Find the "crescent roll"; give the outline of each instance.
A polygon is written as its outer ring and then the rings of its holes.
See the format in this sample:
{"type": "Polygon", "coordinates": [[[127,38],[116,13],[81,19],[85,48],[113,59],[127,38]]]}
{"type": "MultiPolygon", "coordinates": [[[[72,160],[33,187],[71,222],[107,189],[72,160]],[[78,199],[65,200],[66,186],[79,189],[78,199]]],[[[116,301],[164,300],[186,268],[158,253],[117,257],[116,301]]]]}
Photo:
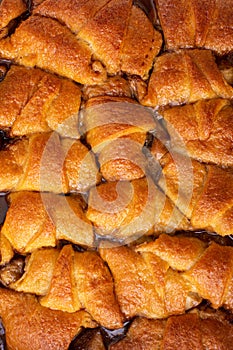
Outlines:
{"type": "Polygon", "coordinates": [[[79,138],[78,125],[78,115],[81,99],[81,92],[78,86],[71,81],[59,78],[56,76],[42,71],[38,69],[30,69],[19,66],[11,66],[4,79],[0,84],[0,124],[1,128],[10,128],[10,136],[22,136],[34,133],[47,132],[55,130],[63,136],[79,138]]]}
{"type": "Polygon", "coordinates": [[[53,310],[41,306],[35,296],[23,293],[19,293],[6,289],[0,288],[0,315],[6,331],[6,342],[9,349],[28,350],[32,350],[32,341],[34,350],[48,349],[55,350],[62,350],[67,349],[74,336],[81,331],[81,327],[93,328],[97,325],[91,319],[90,315],[84,311],[79,311],[71,314],[71,313],[53,310]]]}
{"type": "Polygon", "coordinates": [[[217,164],[225,167],[229,166],[233,166],[232,142],[233,138],[233,108],[229,100],[221,99],[214,99],[207,101],[205,100],[199,101],[191,105],[179,106],[168,109],[161,113],[166,121],[166,126],[171,138],[171,145],[174,150],[182,152],[184,148],[191,157],[203,162],[217,164]],[[182,139],[182,144],[179,143],[182,139]]]}
{"type": "Polygon", "coordinates": [[[196,238],[181,236],[170,236],[162,233],[157,240],[132,247],[125,246],[109,247],[105,242],[101,242],[99,251],[100,255],[94,251],[78,252],[73,250],[72,245],[66,245],[60,250],[52,248],[47,248],[34,251],[27,259],[24,273],[21,278],[9,285],[9,287],[21,292],[39,295],[39,300],[42,305],[52,309],[74,312],[83,308],[90,313],[93,319],[105,327],[111,329],[122,327],[122,321],[137,316],[142,316],[155,319],[165,318],[171,315],[182,314],[186,311],[196,306],[204,299],[208,300],[214,308],[224,307],[232,312],[233,272],[233,246],[223,246],[213,242],[208,244],[196,238]]]}
{"type": "Polygon", "coordinates": [[[155,61],[153,71],[148,84],[148,89],[146,95],[139,101],[144,105],[155,107],[170,104],[174,105],[194,102],[203,99],[210,99],[219,97],[226,98],[233,98],[233,89],[226,81],[218,68],[213,55],[211,51],[205,50],[199,50],[182,50],[170,53],[166,53],[158,57],[155,61]]]}
{"type": "Polygon", "coordinates": [[[112,248],[101,248],[100,251],[101,256],[107,263],[112,273],[114,280],[116,296],[122,311],[127,317],[133,317],[137,315],[144,316],[150,318],[163,318],[171,315],[184,313],[188,309],[199,304],[202,298],[208,299],[214,308],[219,308],[221,305],[232,310],[233,248],[228,246],[221,246],[215,243],[207,246],[201,241],[195,238],[179,236],[160,235],[158,239],[153,242],[146,243],[139,246],[134,249],[124,246],[112,248]]]}
{"type": "Polygon", "coordinates": [[[116,343],[110,346],[110,350],[120,350],[139,349],[143,350],[156,349],[170,350],[191,349],[189,348],[206,350],[211,349],[222,349],[226,350],[232,348],[232,325],[224,314],[220,312],[212,312],[212,310],[201,311],[195,309],[191,312],[184,315],[170,317],[168,320],[152,320],[140,317],[136,318],[132,323],[125,337],[116,343]]]}
{"type": "Polygon", "coordinates": [[[232,7],[233,3],[232,0],[225,1],[201,0],[190,0],[186,1],[182,0],[156,0],[157,10],[164,35],[167,49],[171,50],[175,50],[179,48],[183,48],[198,47],[207,48],[212,50],[219,54],[224,54],[233,50],[233,32],[231,19],[233,14],[232,7]]]}
{"type": "Polygon", "coordinates": [[[91,145],[92,149],[97,155],[100,166],[100,170],[103,176],[107,181],[128,180],[132,180],[144,177],[146,170],[146,158],[142,151],[142,148],[146,139],[147,132],[155,129],[156,125],[151,111],[137,104],[130,98],[106,96],[98,96],[88,100],[83,111],[83,121],[85,128],[87,142],[91,145]]]}
{"type": "Polygon", "coordinates": [[[85,192],[99,181],[99,176],[94,157],[91,151],[78,140],[67,139],[61,139],[57,133],[45,133],[41,134],[34,134],[29,137],[19,140],[14,143],[10,144],[4,149],[0,151],[0,191],[45,191],[59,193],[66,193],[72,191],[85,192]]]}
{"type": "Polygon", "coordinates": [[[189,225],[188,221],[164,194],[154,184],[150,177],[148,177],[128,182],[123,181],[119,182],[110,182],[104,183],[90,190],[88,201],[87,218],[94,224],[96,232],[100,235],[126,243],[147,234],[166,232],[172,232],[179,229],[188,229],[189,225]]]}
{"type": "Polygon", "coordinates": [[[9,38],[2,39],[0,43],[0,53],[2,57],[12,59],[21,64],[31,67],[36,66],[69,78],[83,84],[91,84],[100,83],[106,79],[106,73],[115,74],[121,71],[126,73],[139,75],[146,80],[154,59],[159,52],[162,42],[161,34],[155,30],[151,22],[140,8],[133,6],[131,0],[92,1],[82,2],[77,0],[63,1],[55,1],[46,0],[36,7],[32,16],[23,22],[9,38]]]}
{"type": "Polygon", "coordinates": [[[104,262],[96,252],[75,252],[70,245],[65,245],[61,251],[54,249],[44,249],[33,252],[28,261],[25,273],[22,278],[9,286],[16,290],[34,294],[41,296],[39,300],[42,305],[51,309],[66,311],[72,313],[84,308],[91,314],[93,318],[103,326],[112,329],[122,327],[122,316],[114,294],[112,277],[104,262]]]}
{"type": "Polygon", "coordinates": [[[159,184],[166,194],[180,210],[183,213],[191,220],[191,224],[194,229],[205,229],[209,231],[215,232],[223,236],[233,234],[232,217],[233,193],[233,174],[231,169],[225,169],[212,165],[205,165],[180,154],[173,153],[173,155],[169,154],[165,155],[160,161],[163,168],[159,184]]]}
{"type": "Polygon", "coordinates": [[[8,241],[13,249],[19,253],[23,254],[34,251],[36,249],[47,246],[52,247],[56,246],[58,240],[66,240],[76,244],[91,247],[94,243],[94,239],[92,226],[85,215],[83,202],[81,196],[63,196],[47,193],[42,193],[22,191],[24,192],[11,193],[8,199],[10,203],[4,223],[1,231],[2,247],[1,251],[6,252],[3,254],[5,257],[7,249],[6,245],[8,241]]]}

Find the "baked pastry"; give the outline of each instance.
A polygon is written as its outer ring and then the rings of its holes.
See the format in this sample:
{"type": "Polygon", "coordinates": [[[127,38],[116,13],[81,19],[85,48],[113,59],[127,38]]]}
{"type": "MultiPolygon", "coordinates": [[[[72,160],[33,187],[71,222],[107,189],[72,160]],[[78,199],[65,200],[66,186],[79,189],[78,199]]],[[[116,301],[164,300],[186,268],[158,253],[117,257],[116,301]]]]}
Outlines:
{"type": "Polygon", "coordinates": [[[140,102],[144,105],[157,107],[158,106],[170,104],[178,104],[191,103],[203,99],[208,99],[220,97],[225,98],[233,98],[233,88],[225,81],[223,76],[216,65],[214,57],[211,51],[205,50],[195,50],[182,50],[172,53],[166,53],[158,57],[155,61],[152,74],[149,81],[146,96],[142,97],[140,102]]]}
{"type": "Polygon", "coordinates": [[[91,314],[94,319],[103,326],[112,329],[121,328],[123,319],[129,319],[135,316],[144,316],[150,318],[165,318],[170,315],[181,314],[199,304],[203,298],[209,300],[214,308],[224,307],[232,311],[233,261],[233,248],[229,246],[221,246],[213,242],[209,245],[196,238],[189,237],[161,235],[157,240],[134,247],[123,246],[110,248],[103,241],[100,245],[100,253],[102,260],[96,252],[75,252],[70,245],[66,245],[60,250],[48,248],[34,251],[26,262],[25,272],[19,280],[9,284],[9,287],[21,292],[35,294],[40,296],[39,302],[48,308],[71,312],[84,308],[91,314]]]}
{"type": "Polygon", "coordinates": [[[64,137],[70,137],[79,138],[78,123],[78,115],[81,99],[81,92],[79,87],[69,80],[63,79],[38,69],[29,69],[24,67],[12,65],[7,73],[5,78],[0,84],[0,125],[1,129],[10,128],[10,136],[22,136],[30,134],[55,130],[64,137]]]}
{"type": "Polygon", "coordinates": [[[37,66],[67,77],[81,83],[88,84],[99,83],[106,78],[106,72],[114,74],[121,70],[130,74],[137,74],[146,79],[154,58],[159,52],[162,42],[160,33],[154,29],[151,23],[142,10],[132,5],[130,0],[94,1],[89,1],[83,4],[76,0],[55,2],[49,0],[43,2],[35,9],[34,14],[21,24],[13,35],[9,38],[3,39],[0,43],[0,53],[2,57],[12,59],[21,64],[32,67],[37,66]]]}
{"type": "Polygon", "coordinates": [[[173,230],[184,230],[189,228],[189,222],[164,194],[159,188],[155,186],[151,178],[148,175],[147,177],[129,182],[111,182],[103,183],[96,187],[94,187],[89,191],[88,206],[86,216],[94,224],[96,232],[100,235],[111,239],[120,241],[125,244],[130,242],[144,235],[163,232],[173,232],[173,230]]]}
{"type": "Polygon", "coordinates": [[[11,28],[11,21],[12,21],[24,13],[27,9],[26,3],[22,0],[2,0],[0,6],[0,38],[6,36],[11,28]]]}
{"type": "Polygon", "coordinates": [[[42,134],[34,134],[27,138],[22,139],[10,144],[4,149],[0,151],[0,190],[3,191],[47,191],[58,193],[65,193],[72,191],[84,192],[99,181],[99,173],[92,152],[78,140],[67,139],[61,139],[57,133],[44,133],[42,134]]]}
{"type": "Polygon", "coordinates": [[[0,5],[0,129],[0,191],[10,202],[6,217],[0,211],[0,284],[0,315],[6,330],[6,346],[11,350],[32,349],[35,336],[35,349],[71,349],[137,348],[189,349],[232,348],[231,327],[223,315],[233,316],[233,250],[230,238],[220,237],[205,240],[203,233],[192,231],[207,230],[225,236],[233,233],[233,204],[231,101],[233,97],[233,67],[231,55],[217,57],[231,49],[231,2],[181,1],[150,1],[111,0],[38,0],[26,2],[27,11],[21,16],[20,0],[8,7],[9,0],[3,0],[0,5]],[[77,344],[70,342],[82,325],[93,338],[86,344],[77,336],[77,344]],[[109,344],[105,339],[126,332],[134,317],[138,317],[122,342],[109,344]],[[227,309],[213,317],[201,311],[205,301],[215,309],[227,309]],[[184,314],[195,307],[195,313],[173,318],[169,316],[184,314]],[[1,20],[2,8],[7,8],[5,22],[1,20]],[[154,4],[159,9],[159,17],[151,12],[154,4]],[[173,21],[173,37],[171,41],[169,21],[173,21]],[[136,339],[134,328],[141,329],[136,339]],[[226,44],[221,38],[224,32],[226,44]],[[100,336],[105,334],[104,343],[100,336]]]}
{"type": "Polygon", "coordinates": [[[80,311],[73,313],[51,310],[41,306],[35,297],[29,294],[19,293],[6,289],[0,288],[0,312],[2,321],[6,331],[6,342],[9,349],[28,350],[32,350],[32,340],[33,342],[33,349],[38,350],[42,349],[61,350],[67,349],[72,339],[81,329],[81,327],[95,327],[96,325],[91,319],[90,315],[84,311],[80,311]]]}
{"type": "Polygon", "coordinates": [[[58,249],[44,249],[33,252],[26,265],[26,270],[22,278],[9,286],[18,291],[22,291],[26,293],[33,293],[41,297],[39,300],[42,305],[51,309],[60,310],[70,312],[75,312],[81,309],[86,309],[99,324],[110,329],[114,329],[122,327],[122,317],[114,292],[113,281],[110,273],[104,262],[96,252],[75,252],[70,245],[65,245],[60,252],[58,249]]]}
{"type": "Polygon", "coordinates": [[[162,175],[159,181],[160,187],[165,191],[167,195],[180,210],[183,213],[189,218],[194,229],[205,229],[219,234],[225,236],[233,233],[232,220],[233,177],[232,169],[225,169],[212,165],[205,165],[193,160],[192,162],[187,156],[175,153],[165,155],[160,161],[163,167],[162,175]]]}
{"type": "Polygon", "coordinates": [[[233,251],[232,247],[221,246],[214,243],[206,247],[204,243],[195,238],[181,237],[171,237],[167,235],[161,235],[158,239],[153,242],[146,243],[133,249],[128,247],[104,248],[100,249],[101,256],[107,263],[110,269],[114,279],[115,290],[121,310],[127,317],[133,317],[137,315],[144,316],[150,318],[164,318],[171,315],[184,313],[188,309],[193,307],[199,304],[202,298],[208,299],[214,308],[224,306],[232,311],[232,275],[233,251]]]}
{"type": "Polygon", "coordinates": [[[205,163],[214,163],[225,167],[229,166],[233,166],[232,144],[233,134],[232,122],[233,118],[233,109],[230,100],[222,99],[214,99],[209,101],[203,100],[199,101],[193,104],[168,109],[161,113],[165,120],[167,129],[171,138],[171,146],[174,151],[182,151],[185,149],[189,156],[205,163]]]}
{"type": "Polygon", "coordinates": [[[167,49],[174,50],[180,48],[201,47],[211,49],[219,54],[223,54],[232,51],[233,47],[233,42],[232,38],[233,34],[232,25],[232,17],[233,13],[232,8],[233,3],[231,0],[227,1],[190,0],[186,1],[175,0],[155,0],[157,7],[160,21],[164,34],[167,49]]]}
{"type": "MultiPolygon", "coordinates": [[[[93,229],[91,224],[86,217],[84,212],[85,204],[81,196],[61,196],[48,193],[39,194],[41,193],[23,191],[23,192],[12,193],[8,198],[10,202],[10,206],[5,219],[1,232],[1,239],[8,241],[15,251],[22,254],[30,252],[42,247],[55,247],[59,240],[66,240],[73,243],[88,247],[94,246],[94,238],[93,229]]],[[[7,261],[5,257],[4,263],[7,261]]]]}
{"type": "Polygon", "coordinates": [[[129,180],[133,180],[144,177],[146,173],[146,158],[142,151],[142,148],[146,140],[147,132],[154,130],[156,125],[152,112],[135,103],[133,99],[121,97],[105,96],[92,97],[86,102],[85,109],[82,110],[83,115],[84,131],[86,135],[87,142],[91,145],[92,149],[97,155],[100,166],[101,175],[108,181],[129,180]]]}
{"type": "Polygon", "coordinates": [[[151,320],[143,318],[136,318],[130,326],[125,338],[124,338],[115,344],[111,345],[109,349],[114,350],[122,350],[139,349],[143,350],[156,349],[173,350],[184,349],[201,349],[205,350],[210,349],[223,349],[225,350],[232,349],[232,325],[221,312],[213,313],[208,311],[201,311],[194,309],[193,312],[185,315],[171,317],[167,320],[160,321],[158,320],[151,320]]]}

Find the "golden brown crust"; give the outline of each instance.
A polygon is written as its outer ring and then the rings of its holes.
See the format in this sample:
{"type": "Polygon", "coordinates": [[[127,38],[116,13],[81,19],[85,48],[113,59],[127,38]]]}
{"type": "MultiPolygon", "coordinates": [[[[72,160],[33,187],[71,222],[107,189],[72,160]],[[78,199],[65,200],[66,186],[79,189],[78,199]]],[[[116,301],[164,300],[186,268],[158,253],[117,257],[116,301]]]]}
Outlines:
{"type": "Polygon", "coordinates": [[[94,238],[91,224],[87,219],[84,213],[82,202],[79,196],[67,197],[50,194],[42,194],[34,192],[20,192],[9,195],[10,204],[4,224],[2,228],[2,238],[7,239],[15,250],[23,254],[34,251],[36,249],[47,246],[55,246],[59,239],[65,239],[76,244],[80,244],[86,246],[92,246],[94,238]]]}
{"type": "Polygon", "coordinates": [[[19,293],[5,289],[0,289],[0,313],[6,332],[6,341],[9,348],[10,349],[28,350],[32,348],[32,338],[33,340],[33,349],[38,350],[42,349],[61,350],[67,349],[72,339],[80,330],[82,326],[87,327],[95,327],[95,323],[91,319],[89,314],[83,311],[76,312],[71,314],[66,312],[51,310],[40,305],[35,297],[29,294],[19,293]]]}
{"type": "Polygon", "coordinates": [[[10,144],[5,150],[0,151],[1,174],[0,175],[0,189],[3,191],[11,190],[18,191],[48,191],[58,193],[66,193],[74,190],[80,192],[85,192],[99,181],[99,176],[93,153],[78,140],[61,139],[57,133],[44,133],[40,134],[34,134],[26,139],[20,140],[14,144],[10,144]]]}
{"type": "Polygon", "coordinates": [[[51,309],[66,311],[72,313],[84,308],[90,313],[95,320],[103,326],[112,329],[118,328],[122,327],[122,316],[116,299],[114,294],[113,281],[110,273],[103,261],[96,252],[87,252],[79,253],[74,251],[71,245],[63,246],[61,251],[54,249],[45,249],[33,252],[26,265],[26,271],[22,278],[15,283],[11,284],[10,287],[18,291],[22,291],[36,294],[40,296],[40,304],[51,309]]]}
{"type": "Polygon", "coordinates": [[[100,242],[100,257],[97,252],[75,252],[70,245],[64,246],[61,251],[54,249],[44,249],[33,252],[26,262],[25,272],[19,280],[10,284],[10,288],[27,293],[34,293],[41,296],[40,301],[43,306],[64,311],[74,312],[84,307],[95,320],[105,327],[114,329],[122,326],[122,313],[127,319],[136,316],[144,316],[150,318],[165,318],[171,315],[182,314],[187,310],[196,306],[201,302],[202,298],[207,298],[214,308],[224,306],[232,311],[233,248],[214,244],[208,245],[194,238],[179,236],[171,237],[167,235],[161,235],[157,240],[134,247],[121,246],[110,248],[106,242],[100,242]]]}
{"type": "Polygon", "coordinates": [[[11,136],[21,136],[38,132],[47,132],[53,130],[57,131],[64,136],[67,136],[79,138],[79,133],[77,129],[78,115],[81,99],[81,92],[78,86],[69,81],[44,72],[38,69],[28,69],[24,67],[16,66],[11,66],[5,78],[0,84],[0,97],[1,101],[0,110],[0,124],[2,128],[11,128],[11,136]]]}
{"type": "Polygon", "coordinates": [[[124,350],[135,349],[139,348],[143,350],[151,349],[155,349],[155,350],[159,349],[163,336],[165,325],[165,321],[151,320],[142,317],[140,318],[136,318],[131,325],[127,333],[126,337],[122,340],[115,344],[110,346],[110,350],[124,350]]]}
{"type": "Polygon", "coordinates": [[[191,222],[194,227],[201,227],[203,226],[211,229],[222,235],[231,234],[233,228],[231,222],[231,211],[233,200],[233,176],[232,172],[216,167],[212,166],[208,166],[208,174],[203,191],[197,203],[192,216],[191,222]]]}
{"type": "Polygon", "coordinates": [[[161,113],[166,121],[168,131],[171,137],[172,146],[174,150],[178,150],[181,148],[179,144],[179,138],[183,139],[185,149],[186,149],[190,156],[200,161],[208,163],[215,163],[222,166],[233,166],[232,143],[233,136],[232,121],[233,109],[230,100],[218,99],[207,101],[199,101],[194,104],[181,107],[176,107],[168,109],[161,113]]]}
{"type": "Polygon", "coordinates": [[[153,229],[157,232],[172,231],[174,227],[182,229],[188,228],[188,222],[180,212],[176,210],[170,201],[153,183],[151,179],[148,177],[128,182],[111,182],[102,184],[96,188],[91,189],[89,194],[87,216],[90,221],[92,221],[97,231],[101,235],[106,235],[118,239],[122,239],[126,242],[144,234],[148,234],[153,233],[153,229]]]}
{"type": "Polygon", "coordinates": [[[187,155],[183,155],[178,153],[172,152],[173,153],[168,153],[163,157],[160,160],[163,169],[162,174],[159,180],[159,185],[163,190],[166,194],[187,217],[190,218],[199,196],[203,189],[207,171],[205,165],[202,164],[196,161],[192,161],[187,155]]]}
{"type": "Polygon", "coordinates": [[[56,2],[48,0],[43,2],[34,11],[33,15],[19,26],[15,33],[9,38],[2,40],[0,44],[0,52],[3,57],[13,59],[29,67],[37,66],[67,77],[84,84],[98,84],[106,79],[106,71],[111,74],[115,74],[121,71],[131,74],[140,75],[143,79],[147,79],[149,71],[153,63],[154,58],[159,52],[162,43],[161,34],[154,29],[152,24],[142,10],[132,5],[132,0],[93,1],[81,2],[74,0],[68,2],[64,1],[56,2]],[[145,33],[142,38],[139,33],[145,33]]]}
{"type": "Polygon", "coordinates": [[[10,21],[16,18],[26,11],[26,5],[24,1],[22,0],[2,0],[0,6],[0,38],[8,34],[8,29],[6,28],[10,21]]]}
{"type": "Polygon", "coordinates": [[[232,234],[233,230],[232,223],[232,211],[233,191],[232,187],[233,175],[231,169],[224,169],[211,165],[206,166],[196,161],[191,161],[187,156],[176,154],[174,151],[173,156],[169,155],[164,156],[161,160],[163,168],[162,176],[159,181],[159,184],[163,189],[167,195],[172,201],[187,217],[191,219],[191,224],[194,229],[206,229],[217,233],[223,236],[232,234]],[[186,173],[183,169],[187,169],[186,173]]]}
{"type": "Polygon", "coordinates": [[[84,42],[76,39],[75,35],[70,32],[69,29],[60,24],[56,21],[50,18],[35,16],[31,16],[19,26],[14,34],[9,38],[3,39],[0,43],[0,52],[3,57],[13,59],[17,62],[26,66],[32,67],[37,66],[44,69],[47,69],[58,74],[69,78],[81,83],[97,83],[103,81],[106,76],[104,68],[98,63],[98,71],[92,68],[92,52],[89,46],[84,42]],[[65,65],[64,62],[70,62],[65,65]]]}
{"type": "Polygon", "coordinates": [[[232,294],[231,282],[233,277],[232,273],[233,255],[232,247],[226,247],[215,244],[206,247],[204,243],[195,238],[184,237],[180,236],[176,237],[172,237],[165,235],[161,235],[158,239],[153,242],[143,244],[136,247],[136,251],[127,247],[110,248],[101,248],[100,251],[101,256],[107,263],[113,275],[116,293],[121,309],[127,317],[132,317],[136,315],[142,315],[151,318],[163,318],[173,314],[182,314],[187,309],[199,304],[202,298],[208,299],[215,309],[222,306],[226,303],[230,309],[232,298],[232,294]],[[153,302],[149,299],[153,297],[153,302]]]}
{"type": "Polygon", "coordinates": [[[98,2],[94,0],[90,0],[86,1],[82,0],[68,0],[70,1],[62,0],[43,0],[42,4],[34,10],[34,14],[39,14],[43,16],[57,19],[60,23],[65,23],[68,28],[74,33],[78,33],[83,26],[93,17],[94,17],[97,12],[109,2],[109,0],[99,0],[98,2]]]}
{"type": "Polygon", "coordinates": [[[180,349],[184,350],[191,349],[210,349],[219,348],[226,350],[232,348],[232,325],[218,312],[212,314],[200,312],[198,310],[194,309],[193,313],[184,315],[171,317],[166,321],[150,320],[143,318],[136,318],[131,325],[125,337],[117,343],[110,346],[110,350],[122,350],[137,349],[146,350],[153,349],[157,350],[162,349],[167,350],[180,349]]]}
{"type": "Polygon", "coordinates": [[[146,139],[146,133],[155,128],[155,123],[151,111],[145,109],[134,102],[134,100],[127,98],[104,96],[92,98],[86,103],[86,107],[83,111],[83,121],[85,125],[87,133],[87,140],[92,147],[93,151],[97,153],[101,173],[107,181],[117,181],[134,180],[145,176],[146,158],[142,151],[143,145],[146,139]]]}
{"type": "Polygon", "coordinates": [[[206,299],[210,300],[214,308],[220,307],[224,302],[226,295],[229,283],[233,277],[233,251],[232,247],[227,247],[221,246],[221,249],[216,243],[212,243],[210,247],[206,250],[199,260],[189,271],[185,273],[185,278],[189,280],[197,291],[206,299]]]}
{"type": "Polygon", "coordinates": [[[148,86],[148,91],[146,96],[141,101],[142,104],[150,106],[158,106],[172,104],[192,103],[201,99],[207,99],[219,97],[228,98],[232,98],[233,94],[233,90],[231,86],[227,84],[217,66],[211,51],[205,50],[183,50],[173,53],[167,53],[156,59],[151,77],[148,86]]]}
{"type": "Polygon", "coordinates": [[[210,0],[193,0],[183,1],[177,0],[173,1],[156,0],[158,12],[161,24],[165,37],[166,45],[169,50],[175,50],[179,48],[199,47],[206,48],[216,51],[219,54],[223,54],[231,51],[233,47],[231,19],[232,15],[232,0],[226,2],[210,0]]]}
{"type": "Polygon", "coordinates": [[[116,76],[108,77],[106,81],[101,84],[95,85],[85,85],[82,89],[83,96],[84,100],[89,100],[96,97],[103,96],[110,96],[131,98],[132,97],[132,93],[130,85],[128,81],[119,75],[114,75],[116,76]]]}
{"type": "Polygon", "coordinates": [[[152,66],[155,57],[159,52],[162,44],[162,40],[161,35],[158,31],[155,31],[152,24],[149,20],[145,14],[139,7],[133,6],[130,14],[128,26],[124,39],[121,51],[121,70],[124,72],[141,76],[144,80],[148,78],[148,73],[152,66]]]}

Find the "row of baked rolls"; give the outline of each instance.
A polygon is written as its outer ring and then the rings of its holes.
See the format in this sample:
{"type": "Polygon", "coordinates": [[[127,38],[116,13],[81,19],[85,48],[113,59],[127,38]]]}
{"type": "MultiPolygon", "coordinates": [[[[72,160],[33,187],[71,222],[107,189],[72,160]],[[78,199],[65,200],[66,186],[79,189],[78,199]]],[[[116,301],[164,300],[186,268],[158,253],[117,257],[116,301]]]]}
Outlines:
{"type": "MultiPolygon", "coordinates": [[[[83,341],[80,333],[80,340],[77,338],[76,344],[81,345],[84,350],[102,350],[106,349],[98,329],[91,331],[91,328],[98,326],[90,318],[87,312],[81,311],[70,313],[54,310],[41,306],[35,297],[31,295],[23,293],[18,293],[8,289],[0,289],[0,311],[2,319],[6,332],[6,343],[9,348],[21,350],[31,350],[33,337],[33,350],[39,350],[43,348],[54,350],[62,350],[67,349],[73,337],[80,332],[81,327],[88,328],[88,332],[92,334],[92,339],[83,341]]],[[[189,349],[191,348],[207,350],[219,348],[226,350],[232,349],[232,326],[227,319],[225,314],[218,311],[213,313],[211,310],[201,311],[194,309],[191,313],[179,316],[173,316],[165,320],[153,320],[140,317],[135,319],[127,332],[126,337],[115,344],[108,347],[108,349],[114,350],[118,349],[125,350],[135,349],[139,348],[143,350],[159,349],[162,346],[164,350],[189,349]]]]}
{"type": "Polygon", "coordinates": [[[152,24],[144,12],[138,7],[134,5],[131,0],[92,0],[81,2],[77,0],[61,1],[52,1],[48,0],[42,2],[40,6],[36,7],[30,17],[22,22],[13,34],[9,37],[2,39],[0,43],[0,52],[2,57],[12,59],[21,64],[32,67],[36,66],[56,73],[83,84],[101,83],[106,77],[106,73],[115,74],[121,71],[131,74],[136,74],[147,80],[154,58],[159,52],[162,42],[161,34],[155,30],[152,24]]]}
{"type": "Polygon", "coordinates": [[[1,265],[9,262],[13,255],[14,250],[21,254],[25,254],[41,247],[54,247],[61,239],[86,247],[92,247],[97,245],[91,220],[95,223],[95,232],[106,237],[126,242],[136,239],[144,234],[150,234],[188,229],[189,225],[188,221],[171,202],[154,184],[150,178],[143,178],[129,183],[121,182],[118,186],[115,182],[103,184],[91,190],[89,198],[90,208],[86,214],[86,200],[79,195],[66,196],[53,194],[22,191],[17,193],[13,193],[8,196],[9,207],[0,235],[0,241],[1,265]]]}
{"type": "Polygon", "coordinates": [[[232,349],[232,325],[221,312],[213,313],[209,310],[205,311],[201,311],[194,309],[191,313],[184,315],[171,317],[165,321],[151,320],[143,318],[136,318],[131,325],[124,339],[108,348],[112,350],[127,350],[134,349],[149,350],[153,349],[174,350],[187,349],[208,350],[217,349],[228,350],[232,349]]]}
{"type": "Polygon", "coordinates": [[[65,193],[73,191],[84,192],[99,181],[100,177],[94,156],[91,151],[78,140],[66,138],[61,138],[56,132],[50,133],[34,134],[28,137],[16,141],[7,145],[4,149],[0,151],[0,191],[21,191],[25,190],[34,191],[45,191],[59,193],[65,193]]]}
{"type": "Polygon", "coordinates": [[[208,244],[196,238],[181,236],[171,236],[163,234],[157,240],[134,247],[122,246],[110,247],[104,242],[100,243],[99,254],[93,251],[79,252],[74,251],[70,245],[63,246],[62,250],[46,248],[33,252],[26,262],[25,272],[21,278],[8,286],[17,291],[21,291],[38,295],[41,304],[52,309],[73,312],[85,308],[98,323],[108,328],[118,328],[122,326],[122,321],[137,316],[144,316],[150,318],[165,318],[170,315],[181,314],[199,304],[203,298],[208,300],[214,308],[224,307],[232,311],[233,273],[233,248],[229,246],[222,246],[215,243],[208,244]]]}

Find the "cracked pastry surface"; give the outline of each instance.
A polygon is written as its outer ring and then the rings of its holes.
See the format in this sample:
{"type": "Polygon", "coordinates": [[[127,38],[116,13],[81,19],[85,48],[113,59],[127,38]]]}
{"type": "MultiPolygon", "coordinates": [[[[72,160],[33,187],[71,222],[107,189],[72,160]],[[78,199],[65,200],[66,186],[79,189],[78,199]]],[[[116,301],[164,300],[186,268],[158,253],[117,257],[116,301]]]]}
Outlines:
{"type": "Polygon", "coordinates": [[[2,0],[0,4],[0,39],[8,34],[8,26],[12,20],[13,20],[24,13],[27,9],[27,7],[24,1],[22,0],[2,0]]]}

